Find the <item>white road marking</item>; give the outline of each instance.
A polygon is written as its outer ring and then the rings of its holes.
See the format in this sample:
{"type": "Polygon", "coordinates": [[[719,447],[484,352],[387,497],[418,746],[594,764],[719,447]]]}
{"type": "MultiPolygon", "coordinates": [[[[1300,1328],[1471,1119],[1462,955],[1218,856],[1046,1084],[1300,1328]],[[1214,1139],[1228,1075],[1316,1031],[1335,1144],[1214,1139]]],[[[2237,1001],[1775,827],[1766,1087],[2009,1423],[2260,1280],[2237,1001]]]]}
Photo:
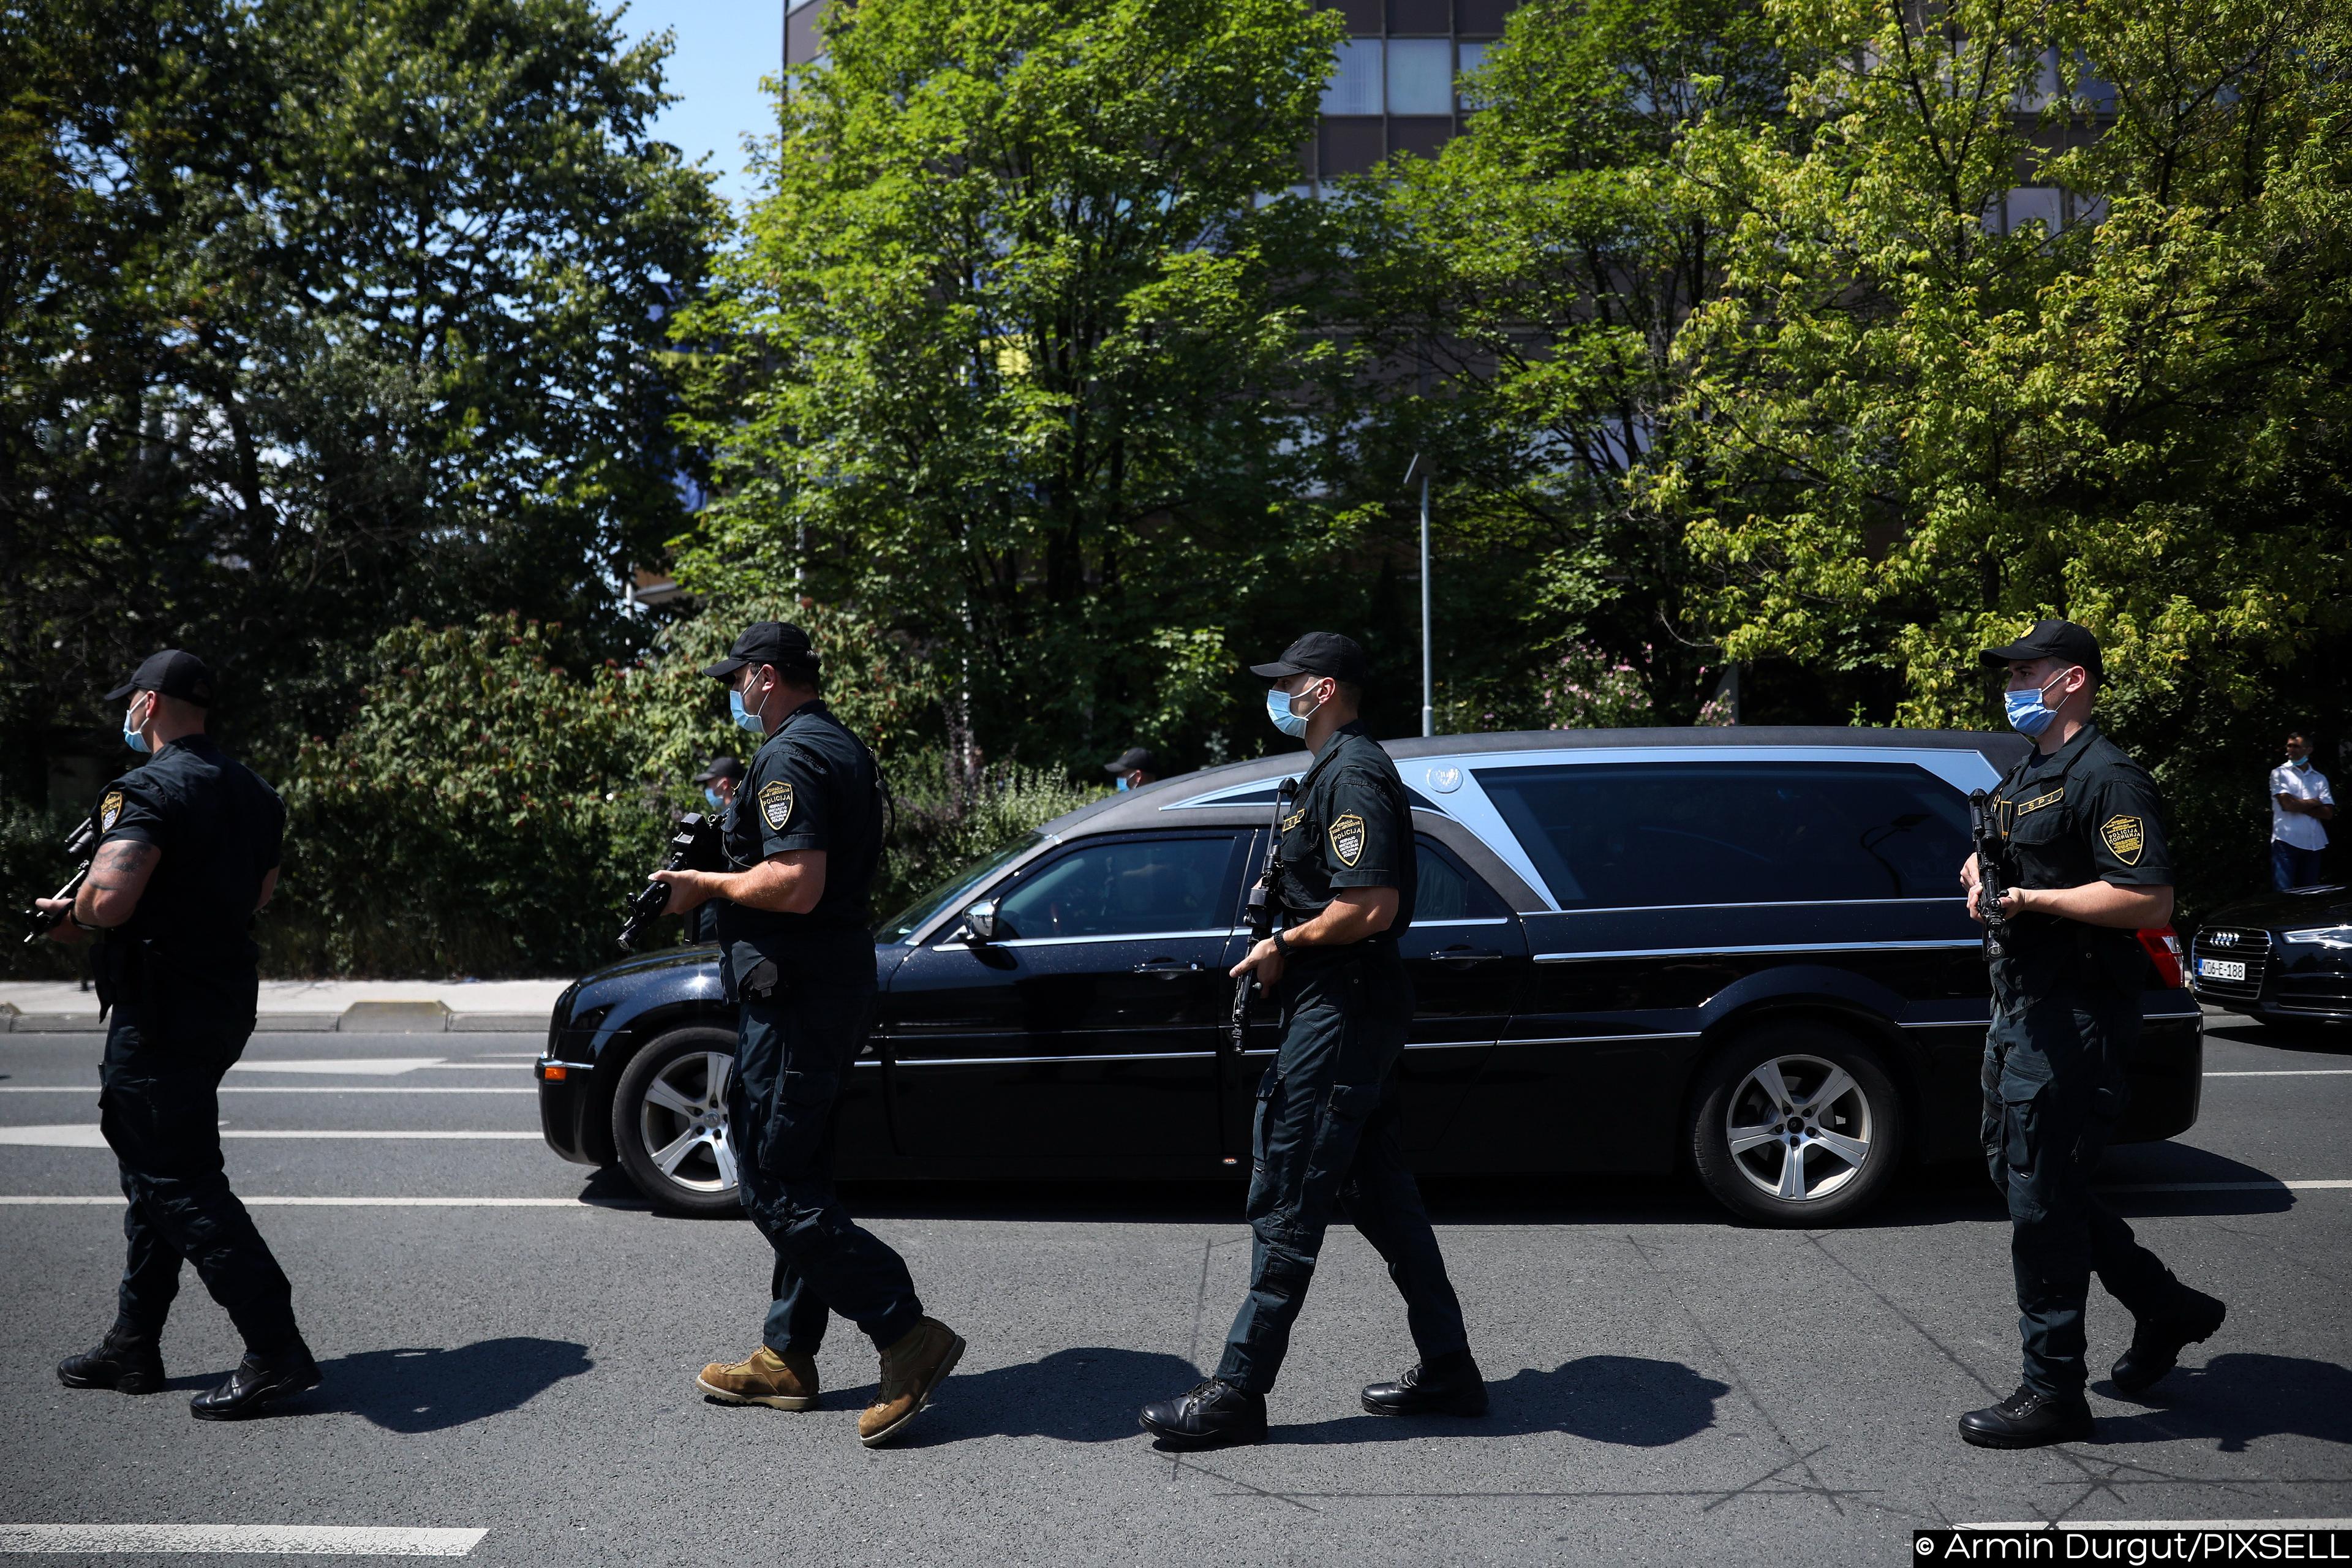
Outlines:
{"type": "MultiPolygon", "coordinates": [[[[537,1197],[455,1197],[262,1195],[240,1196],[240,1202],[247,1206],[527,1208],[622,1209],[641,1210],[651,1206],[636,1200],[537,1197]]],[[[121,1207],[124,1199],[116,1195],[0,1195],[0,1206],[62,1206],[121,1207]]]]}
{"type": "Polygon", "coordinates": [[[2201,1192],[2352,1190],[2352,1180],[2318,1179],[2281,1181],[2163,1183],[2111,1186],[2103,1186],[2098,1190],[2110,1193],[2201,1192]]]}
{"type": "Polygon", "coordinates": [[[260,1058],[241,1060],[233,1065],[230,1071],[361,1076],[394,1076],[445,1065],[446,1058],[260,1058]]]}
{"type": "MultiPolygon", "coordinates": [[[[426,1141],[520,1141],[542,1139],[542,1132],[517,1131],[352,1131],[334,1130],[316,1131],[222,1129],[219,1135],[226,1140],[289,1139],[294,1140],[426,1141]]],[[[65,1124],[61,1125],[0,1126],[0,1146],[68,1148],[106,1148],[99,1125],[65,1124]]]]}
{"type": "Polygon", "coordinates": [[[2203,1078],[2239,1078],[2288,1076],[2352,1076],[2352,1068],[2341,1069],[2279,1069],[2207,1071],[2202,1074],[2203,1078]]]}
{"type": "MultiPolygon", "coordinates": [[[[486,1094],[536,1095],[536,1087],[476,1085],[454,1086],[404,1085],[400,1086],[223,1085],[215,1091],[222,1094],[486,1094]]],[[[70,1093],[95,1096],[100,1092],[100,1085],[75,1086],[0,1085],[0,1093],[70,1093]]]]}
{"type": "Polygon", "coordinates": [[[0,1553],[223,1553],[467,1557],[488,1533],[486,1529],[415,1528],[240,1524],[0,1524],[0,1553]]]}

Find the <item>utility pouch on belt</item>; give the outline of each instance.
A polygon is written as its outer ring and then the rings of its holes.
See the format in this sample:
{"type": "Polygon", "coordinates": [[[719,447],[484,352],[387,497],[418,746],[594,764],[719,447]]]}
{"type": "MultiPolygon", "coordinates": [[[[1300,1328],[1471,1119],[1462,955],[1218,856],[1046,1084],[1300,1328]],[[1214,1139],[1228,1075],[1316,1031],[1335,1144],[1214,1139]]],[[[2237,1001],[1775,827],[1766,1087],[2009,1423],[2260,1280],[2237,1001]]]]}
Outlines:
{"type": "Polygon", "coordinates": [[[763,957],[739,981],[739,988],[743,996],[761,1001],[772,1000],[783,987],[781,973],[774,960],[763,957]]]}

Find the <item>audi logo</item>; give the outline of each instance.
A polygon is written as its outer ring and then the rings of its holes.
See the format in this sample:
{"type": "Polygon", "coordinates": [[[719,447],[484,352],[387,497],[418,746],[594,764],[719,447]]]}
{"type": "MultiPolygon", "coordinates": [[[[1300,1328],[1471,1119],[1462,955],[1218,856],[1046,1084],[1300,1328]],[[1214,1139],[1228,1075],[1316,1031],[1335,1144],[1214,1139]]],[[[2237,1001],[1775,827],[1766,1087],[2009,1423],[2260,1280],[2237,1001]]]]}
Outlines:
{"type": "Polygon", "coordinates": [[[2214,944],[2226,946],[2234,945],[2241,940],[2240,933],[2233,931],[2221,931],[2210,933],[2210,939],[2214,944]]]}

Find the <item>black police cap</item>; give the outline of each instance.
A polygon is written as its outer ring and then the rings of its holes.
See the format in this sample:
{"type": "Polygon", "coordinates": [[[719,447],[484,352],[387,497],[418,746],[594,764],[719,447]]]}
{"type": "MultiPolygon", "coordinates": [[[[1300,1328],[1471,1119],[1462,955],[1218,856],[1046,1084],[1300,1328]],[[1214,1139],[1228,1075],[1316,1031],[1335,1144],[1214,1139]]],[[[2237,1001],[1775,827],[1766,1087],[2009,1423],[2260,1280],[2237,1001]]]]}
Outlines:
{"type": "Polygon", "coordinates": [[[763,620],[748,626],[734,642],[728,657],[707,667],[704,673],[716,679],[728,680],[746,666],[771,665],[781,670],[814,674],[820,662],[807,633],[789,623],[763,620]]]}
{"type": "Polygon", "coordinates": [[[1328,676],[1358,688],[1370,684],[1370,663],[1364,650],[1355,640],[1341,634],[1319,632],[1306,634],[1292,644],[1276,661],[1250,667],[1251,674],[1268,679],[1280,679],[1303,673],[1328,676]]]}
{"type": "Polygon", "coordinates": [[[1156,753],[1148,748],[1134,745],[1122,752],[1119,756],[1105,765],[1106,773],[1112,775],[1120,775],[1138,770],[1158,774],[1160,771],[1156,753]]]}
{"type": "Polygon", "coordinates": [[[127,680],[106,694],[106,700],[119,700],[139,690],[150,690],[209,708],[214,699],[214,677],[198,657],[182,650],[166,649],[148,657],[127,680]]]}
{"type": "Polygon", "coordinates": [[[722,780],[740,782],[744,775],[743,764],[732,755],[719,755],[709,759],[702,771],[694,776],[692,783],[708,784],[722,780]]]}
{"type": "Polygon", "coordinates": [[[2006,646],[1981,650],[1979,662],[1988,668],[2053,657],[2084,668],[2097,679],[2105,676],[2099,642],[2091,631],[2063,619],[2040,619],[2024,637],[2006,646]]]}

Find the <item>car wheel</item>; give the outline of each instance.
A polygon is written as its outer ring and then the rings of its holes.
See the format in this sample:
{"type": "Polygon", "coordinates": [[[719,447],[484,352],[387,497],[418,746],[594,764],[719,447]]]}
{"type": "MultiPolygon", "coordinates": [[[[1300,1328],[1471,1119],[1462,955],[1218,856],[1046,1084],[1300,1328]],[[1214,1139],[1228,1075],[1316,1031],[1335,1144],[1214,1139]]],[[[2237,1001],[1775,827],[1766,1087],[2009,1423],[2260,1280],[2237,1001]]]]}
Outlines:
{"type": "Polygon", "coordinates": [[[610,1123],[618,1161],[636,1188],[658,1208],[690,1215],[740,1214],[736,1157],[730,1140],[727,1100],[736,1044],[733,1033],[718,1027],[685,1027],[655,1039],[632,1058],[616,1084],[610,1123]]]}
{"type": "Polygon", "coordinates": [[[1701,1081],[1687,1132],[1696,1167],[1709,1194],[1738,1215],[1769,1225],[1804,1226],[1839,1223],[1878,1197],[1901,1163],[1904,1110],[1895,1086],[1869,1047],[1826,1025],[1772,1025],[1741,1037],[1712,1062],[1701,1081]]]}

